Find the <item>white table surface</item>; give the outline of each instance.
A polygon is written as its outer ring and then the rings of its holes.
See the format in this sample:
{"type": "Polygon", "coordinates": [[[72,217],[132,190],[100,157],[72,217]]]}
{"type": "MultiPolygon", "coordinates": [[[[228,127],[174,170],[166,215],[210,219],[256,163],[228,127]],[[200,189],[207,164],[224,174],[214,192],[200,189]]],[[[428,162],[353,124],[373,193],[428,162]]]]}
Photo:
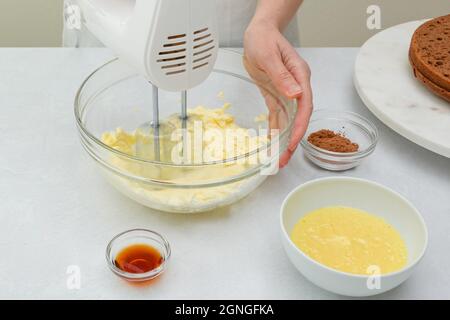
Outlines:
{"type": "MultiPolygon", "coordinates": [[[[78,140],[73,115],[74,95],[82,80],[93,70],[111,57],[107,49],[0,49],[0,298],[38,298],[185,299],[208,298],[302,299],[343,298],[323,291],[304,279],[289,262],[279,240],[279,207],[288,192],[305,181],[335,174],[318,169],[306,160],[301,151],[296,154],[289,166],[239,203],[213,213],[188,216],[159,213],[134,203],[118,193],[97,173],[94,163],[86,156],[78,140]],[[114,276],[106,266],[104,254],[107,243],[117,233],[135,227],[150,228],[163,233],[172,245],[173,255],[167,272],[149,287],[133,287],[114,276]],[[67,288],[67,267],[75,264],[81,269],[81,289],[72,291],[67,288]]],[[[353,48],[305,49],[301,52],[311,65],[316,108],[331,108],[356,111],[374,121],[380,130],[381,138],[377,150],[362,166],[343,174],[374,180],[396,190],[412,201],[422,213],[429,228],[430,240],[426,256],[412,277],[399,288],[378,297],[388,299],[423,298],[450,298],[450,160],[430,152],[397,135],[372,116],[355,93],[352,82],[353,63],[358,50],[353,48]]]]}

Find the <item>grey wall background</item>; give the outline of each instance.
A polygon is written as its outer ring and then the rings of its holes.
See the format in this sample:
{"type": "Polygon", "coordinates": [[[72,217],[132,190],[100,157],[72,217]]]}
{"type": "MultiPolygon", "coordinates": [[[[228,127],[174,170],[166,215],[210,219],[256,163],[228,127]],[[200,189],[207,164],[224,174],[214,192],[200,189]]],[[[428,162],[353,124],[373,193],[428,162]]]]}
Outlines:
{"type": "MultiPolygon", "coordinates": [[[[450,13],[450,0],[306,0],[299,14],[301,18],[300,33],[303,46],[359,46],[367,39],[380,30],[369,30],[366,26],[367,15],[366,10],[369,5],[379,5],[381,9],[382,29],[407,21],[442,15],[450,13]]],[[[62,16],[63,0],[0,0],[0,47],[57,47],[61,45],[62,16]]]]}
{"type": "Polygon", "coordinates": [[[367,8],[371,5],[378,5],[381,10],[381,14],[382,30],[391,26],[408,21],[434,17],[450,14],[450,0],[305,0],[303,5],[299,13],[301,18],[301,22],[300,31],[302,43],[306,46],[360,46],[369,38],[381,30],[368,30],[366,21],[368,17],[367,8]]]}
{"type": "Polygon", "coordinates": [[[62,12],[63,4],[63,0],[0,0],[0,46],[13,47],[49,47],[61,45],[61,32],[63,24],[62,12]]]}

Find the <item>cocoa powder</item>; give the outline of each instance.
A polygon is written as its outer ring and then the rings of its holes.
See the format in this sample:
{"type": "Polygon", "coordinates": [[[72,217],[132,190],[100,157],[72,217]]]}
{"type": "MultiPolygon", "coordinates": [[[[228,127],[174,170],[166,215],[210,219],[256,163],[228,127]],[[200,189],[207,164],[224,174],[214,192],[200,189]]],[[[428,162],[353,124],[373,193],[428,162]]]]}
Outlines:
{"type": "Polygon", "coordinates": [[[359,145],[353,142],[342,134],[341,133],[337,133],[331,130],[326,129],[322,129],[309,135],[308,142],[317,147],[329,151],[335,152],[346,153],[357,152],[359,149],[359,145]]]}

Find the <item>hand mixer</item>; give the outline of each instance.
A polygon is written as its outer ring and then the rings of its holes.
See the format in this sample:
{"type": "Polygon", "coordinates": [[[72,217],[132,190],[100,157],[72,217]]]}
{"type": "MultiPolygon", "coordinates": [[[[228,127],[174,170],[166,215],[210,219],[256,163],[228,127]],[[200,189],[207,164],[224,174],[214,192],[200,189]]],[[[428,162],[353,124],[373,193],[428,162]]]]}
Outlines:
{"type": "Polygon", "coordinates": [[[78,0],[85,25],[100,41],[113,50],[120,59],[133,67],[153,85],[153,118],[151,124],[154,134],[154,151],[156,160],[160,161],[159,114],[158,90],[181,91],[181,116],[183,129],[186,129],[187,117],[187,91],[203,82],[212,71],[218,52],[218,38],[215,0],[78,0]]]}

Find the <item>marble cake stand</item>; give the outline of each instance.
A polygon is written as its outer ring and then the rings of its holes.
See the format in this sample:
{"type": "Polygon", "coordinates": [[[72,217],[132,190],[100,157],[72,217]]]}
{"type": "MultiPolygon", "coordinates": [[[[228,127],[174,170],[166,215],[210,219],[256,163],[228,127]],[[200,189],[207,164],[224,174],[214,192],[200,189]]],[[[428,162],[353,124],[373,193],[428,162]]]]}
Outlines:
{"type": "Polygon", "coordinates": [[[408,52],[411,38],[415,30],[426,20],[410,22],[395,26],[377,34],[365,43],[358,54],[355,65],[354,78],[355,87],[362,100],[372,113],[389,127],[406,138],[427,149],[446,157],[450,158],[450,104],[430,92],[414,78],[408,59],[408,52]]]}

